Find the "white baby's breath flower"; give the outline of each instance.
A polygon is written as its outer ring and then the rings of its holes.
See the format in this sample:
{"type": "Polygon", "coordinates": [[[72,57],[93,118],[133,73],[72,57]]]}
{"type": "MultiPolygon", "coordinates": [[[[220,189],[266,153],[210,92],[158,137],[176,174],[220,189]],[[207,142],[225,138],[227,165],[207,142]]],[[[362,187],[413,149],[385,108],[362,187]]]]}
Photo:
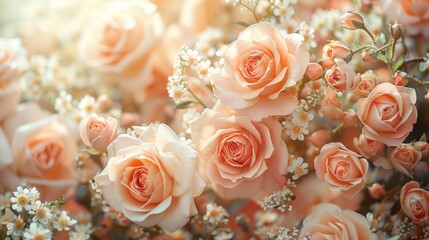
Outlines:
{"type": "Polygon", "coordinates": [[[82,232],[70,232],[69,235],[69,239],[72,240],[86,240],[90,238],[90,235],[82,232]]]}
{"type": "Polygon", "coordinates": [[[39,197],[39,195],[38,191],[34,188],[33,189],[23,188],[19,186],[16,192],[13,192],[14,197],[11,197],[10,201],[13,203],[12,208],[18,212],[20,212],[24,209],[28,211],[32,208],[31,204],[33,200],[39,197]]]}
{"type": "Polygon", "coordinates": [[[73,219],[70,218],[65,211],[61,211],[61,213],[56,218],[53,224],[53,227],[58,230],[60,231],[65,230],[70,230],[70,226],[74,225],[77,221],[73,219]]]}
{"type": "Polygon", "coordinates": [[[10,192],[6,192],[5,194],[0,194],[0,211],[6,208],[10,207],[10,199],[12,195],[10,192]]]}
{"type": "Polygon", "coordinates": [[[43,224],[47,224],[48,222],[52,217],[52,215],[49,208],[47,208],[45,204],[44,204],[39,201],[37,201],[33,203],[33,210],[29,213],[34,214],[33,221],[36,222],[36,221],[41,223],[43,224]]]}
{"type": "Polygon", "coordinates": [[[284,126],[286,134],[293,140],[297,140],[303,141],[304,139],[304,135],[308,134],[310,132],[306,128],[289,120],[287,120],[282,123],[283,127],[284,126]]]}
{"type": "Polygon", "coordinates": [[[212,203],[207,204],[206,213],[203,218],[203,219],[210,224],[216,226],[222,223],[225,224],[227,224],[229,216],[228,212],[221,206],[216,205],[218,204],[212,203]]]}
{"type": "Polygon", "coordinates": [[[301,108],[297,108],[292,114],[292,123],[297,124],[303,127],[303,128],[307,128],[309,124],[309,122],[313,119],[313,115],[310,113],[301,108]]]}
{"type": "Polygon", "coordinates": [[[59,95],[55,100],[55,102],[54,107],[56,111],[62,115],[66,115],[71,113],[74,109],[72,104],[73,98],[70,94],[65,91],[61,91],[59,95]]]}
{"type": "Polygon", "coordinates": [[[85,116],[95,112],[96,100],[92,96],[86,95],[79,101],[79,102],[77,106],[81,113],[85,116]]]}
{"type": "Polygon", "coordinates": [[[42,225],[35,223],[31,223],[29,228],[25,229],[24,235],[25,239],[32,240],[47,240],[52,239],[52,233],[49,229],[45,229],[42,225]]]}
{"type": "Polygon", "coordinates": [[[9,222],[6,225],[7,231],[7,235],[13,236],[11,237],[14,238],[21,236],[23,231],[26,224],[20,215],[16,216],[16,214],[13,219],[9,222]]]}
{"type": "Polygon", "coordinates": [[[15,217],[14,213],[10,208],[6,208],[2,214],[0,216],[0,224],[5,225],[12,221],[15,217]]]}
{"type": "Polygon", "coordinates": [[[308,172],[308,163],[304,163],[303,161],[304,161],[302,157],[297,157],[299,158],[294,159],[291,164],[288,168],[288,172],[294,174],[292,177],[293,180],[296,180],[302,176],[307,174],[308,172]]]}

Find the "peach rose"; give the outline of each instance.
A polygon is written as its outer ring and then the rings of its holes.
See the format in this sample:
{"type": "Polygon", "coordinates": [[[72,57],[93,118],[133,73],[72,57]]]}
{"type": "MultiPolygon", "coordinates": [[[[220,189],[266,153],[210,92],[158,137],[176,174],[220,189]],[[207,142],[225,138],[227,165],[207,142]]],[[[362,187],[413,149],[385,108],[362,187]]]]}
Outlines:
{"type": "Polygon", "coordinates": [[[330,88],[326,88],[325,90],[326,92],[321,104],[320,112],[326,117],[334,120],[338,120],[342,118],[343,116],[343,112],[341,109],[341,105],[340,101],[336,98],[336,91],[330,88]]]}
{"type": "Polygon", "coordinates": [[[368,189],[371,196],[372,197],[375,199],[379,199],[380,198],[386,194],[386,190],[385,190],[384,186],[383,186],[378,183],[373,183],[368,189]]]}
{"type": "Polygon", "coordinates": [[[420,1],[402,0],[384,0],[383,3],[383,7],[387,15],[390,19],[395,20],[402,24],[406,27],[406,33],[413,35],[418,35],[416,34],[422,33],[425,37],[429,37],[429,29],[428,25],[429,19],[429,1],[425,0],[420,1]]]}
{"type": "Polygon", "coordinates": [[[397,146],[401,144],[412,130],[413,128],[413,124],[417,121],[416,96],[415,89],[403,87],[398,87],[390,83],[382,83],[375,87],[368,96],[367,98],[359,99],[357,103],[357,113],[360,120],[364,126],[362,132],[366,138],[379,141],[389,146],[397,146]]]}
{"type": "Polygon", "coordinates": [[[116,82],[126,89],[135,91],[146,88],[152,81],[152,70],[151,61],[149,56],[163,29],[163,23],[155,5],[148,1],[143,0],[141,1],[115,1],[106,5],[100,11],[89,23],[80,39],[79,52],[82,59],[86,65],[100,75],[100,79],[116,82]]]}
{"type": "Polygon", "coordinates": [[[22,49],[20,41],[16,39],[7,40],[5,39],[0,39],[0,121],[13,112],[18,104],[20,99],[20,93],[21,93],[18,81],[17,82],[18,74],[18,70],[19,64],[18,59],[20,50],[22,49]]]}
{"type": "Polygon", "coordinates": [[[5,188],[10,191],[14,189],[24,181],[30,185],[36,186],[45,200],[53,200],[61,196],[69,196],[77,183],[77,180],[74,173],[74,159],[77,152],[76,140],[73,136],[64,120],[56,116],[50,115],[40,109],[37,105],[30,104],[21,107],[18,112],[6,119],[3,124],[4,130],[3,139],[0,139],[0,145],[10,147],[9,149],[0,153],[0,166],[4,166],[0,175],[0,181],[5,188]]]}
{"type": "Polygon", "coordinates": [[[429,192],[421,188],[419,183],[415,181],[411,181],[404,185],[401,190],[400,197],[400,201],[403,212],[414,222],[416,223],[429,222],[429,192]]]}
{"type": "Polygon", "coordinates": [[[327,44],[323,47],[322,60],[322,65],[324,68],[328,68],[332,67],[335,63],[334,59],[337,58],[345,59],[350,53],[350,49],[341,43],[336,41],[331,41],[331,42],[327,44]]]}
{"type": "Polygon", "coordinates": [[[398,146],[392,151],[390,155],[390,159],[394,168],[400,172],[408,176],[411,176],[410,172],[417,164],[421,158],[421,152],[417,151],[412,145],[408,144],[405,144],[398,146]]]}
{"type": "Polygon", "coordinates": [[[249,198],[253,197],[258,199],[282,188],[285,182],[285,178],[281,175],[286,171],[288,163],[288,152],[285,144],[281,137],[282,128],[281,124],[272,118],[266,118],[259,122],[252,121],[246,116],[236,116],[232,110],[227,109],[223,106],[217,105],[214,110],[209,109],[205,109],[200,117],[190,123],[191,133],[192,139],[196,146],[200,161],[199,170],[201,174],[207,181],[218,195],[225,199],[249,198]]]}
{"type": "Polygon", "coordinates": [[[350,239],[369,240],[373,239],[368,220],[363,216],[351,210],[343,210],[335,204],[323,203],[313,207],[310,215],[305,218],[303,222],[303,227],[301,231],[300,239],[309,234],[310,239],[314,240],[331,239],[350,239]]]}
{"type": "Polygon", "coordinates": [[[316,174],[320,180],[323,180],[327,182],[331,189],[341,190],[347,198],[352,198],[365,187],[364,178],[368,170],[369,165],[367,160],[363,158],[358,154],[348,149],[341,143],[337,142],[333,142],[325,145],[322,148],[319,155],[315,158],[314,163],[316,174]]]}
{"type": "Polygon", "coordinates": [[[98,183],[107,202],[114,210],[122,213],[131,221],[144,227],[149,227],[157,225],[166,230],[172,232],[182,227],[188,222],[190,217],[198,213],[193,199],[202,193],[205,184],[196,171],[196,152],[184,142],[180,141],[178,136],[165,124],[152,124],[146,128],[135,127],[138,137],[131,136],[124,134],[118,136],[108,147],[108,163],[105,169],[93,179],[98,183]]]}
{"type": "Polygon", "coordinates": [[[425,161],[426,160],[429,158],[429,143],[422,141],[418,141],[414,143],[414,147],[422,154],[421,160],[425,161]]]}
{"type": "Polygon", "coordinates": [[[107,118],[99,117],[95,114],[86,117],[81,120],[80,125],[80,136],[84,144],[95,149],[96,150],[102,152],[106,151],[106,147],[113,141],[116,136],[117,128],[117,120],[113,118],[109,117],[107,118]]]}
{"type": "Polygon", "coordinates": [[[338,92],[351,90],[355,88],[360,80],[360,74],[356,74],[352,67],[348,64],[341,58],[335,58],[334,60],[335,64],[331,68],[327,70],[325,74],[325,78],[328,84],[334,89],[338,92]]]}
{"type": "Polygon", "coordinates": [[[297,93],[295,89],[288,91],[287,88],[293,88],[297,82],[301,80],[307,68],[309,61],[309,53],[302,45],[304,38],[298,34],[290,34],[283,37],[278,29],[266,22],[262,22],[252,25],[241,32],[237,40],[232,43],[225,51],[224,55],[225,63],[225,73],[214,77],[213,79],[215,96],[218,96],[222,103],[236,110],[238,114],[248,115],[254,120],[259,120],[265,117],[276,115],[283,115],[290,114],[298,104],[297,93]]]}
{"type": "Polygon", "coordinates": [[[310,62],[312,63],[309,63],[306,71],[306,75],[312,80],[316,80],[320,78],[322,76],[323,70],[322,66],[317,63],[316,63],[310,62]]]}
{"type": "Polygon", "coordinates": [[[379,81],[378,77],[375,73],[371,71],[367,71],[361,75],[361,79],[358,84],[354,91],[360,98],[365,97],[366,97],[370,94],[371,90],[375,88],[377,85],[379,81]]]}
{"type": "Polygon", "coordinates": [[[376,155],[384,149],[384,144],[375,140],[372,140],[365,137],[362,133],[359,137],[359,139],[355,138],[353,141],[353,143],[356,148],[362,156],[368,159],[376,155]]]}

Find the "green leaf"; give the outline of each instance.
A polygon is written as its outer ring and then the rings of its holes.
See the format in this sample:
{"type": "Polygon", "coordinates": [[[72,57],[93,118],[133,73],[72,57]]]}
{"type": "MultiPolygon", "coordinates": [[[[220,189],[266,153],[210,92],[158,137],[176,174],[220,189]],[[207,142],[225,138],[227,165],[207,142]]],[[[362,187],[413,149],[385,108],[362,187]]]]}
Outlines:
{"type": "Polygon", "coordinates": [[[185,101],[187,102],[183,102],[177,105],[176,104],[176,109],[184,109],[190,106],[195,102],[191,101],[185,101]]]}
{"type": "Polygon", "coordinates": [[[232,23],[240,26],[247,27],[251,25],[247,23],[242,21],[237,21],[232,23]]]}
{"type": "Polygon", "coordinates": [[[403,56],[400,57],[400,58],[396,60],[393,66],[393,72],[395,72],[403,65],[405,61],[405,57],[403,56]]]}
{"type": "Polygon", "coordinates": [[[387,63],[387,59],[385,55],[383,54],[378,54],[377,56],[377,60],[378,59],[384,62],[385,63],[387,63]]]}

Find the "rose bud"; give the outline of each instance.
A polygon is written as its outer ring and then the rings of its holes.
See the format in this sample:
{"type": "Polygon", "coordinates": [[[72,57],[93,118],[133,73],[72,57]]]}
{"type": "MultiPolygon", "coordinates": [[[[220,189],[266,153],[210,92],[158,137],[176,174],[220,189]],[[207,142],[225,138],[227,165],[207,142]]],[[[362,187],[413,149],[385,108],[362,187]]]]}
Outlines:
{"type": "Polygon", "coordinates": [[[309,63],[306,71],[306,75],[312,80],[316,80],[320,78],[322,76],[323,70],[322,66],[316,63],[309,63]]]}
{"type": "Polygon", "coordinates": [[[342,121],[344,125],[345,126],[352,127],[357,126],[358,122],[359,124],[359,120],[358,118],[355,110],[353,109],[347,109],[347,110],[343,112],[342,121]]]}
{"type": "Polygon", "coordinates": [[[364,62],[370,62],[374,60],[374,59],[372,51],[368,50],[364,50],[361,54],[361,57],[364,62]]]}
{"type": "Polygon", "coordinates": [[[396,40],[397,40],[403,36],[404,36],[405,32],[405,26],[404,26],[396,21],[392,26],[391,25],[390,32],[391,34],[395,41],[396,40]]]}
{"type": "Polygon", "coordinates": [[[105,112],[109,111],[112,107],[113,103],[110,97],[106,95],[101,95],[97,98],[96,103],[97,109],[101,111],[101,112],[105,112]]]}
{"type": "Polygon", "coordinates": [[[347,91],[356,88],[361,78],[360,74],[356,74],[352,67],[345,61],[339,58],[334,59],[335,64],[331,68],[327,70],[325,74],[325,78],[328,84],[335,90],[340,92],[343,91],[347,91]]]}
{"type": "Polygon", "coordinates": [[[396,71],[392,78],[393,79],[393,83],[397,86],[403,86],[407,85],[409,80],[405,72],[400,71],[396,71]]]}
{"type": "Polygon", "coordinates": [[[80,123],[80,135],[83,142],[86,145],[93,148],[98,151],[102,152],[106,151],[107,146],[113,141],[116,136],[117,126],[117,120],[113,118],[109,117],[110,118],[98,117],[95,113],[82,119],[80,123]]]}
{"type": "Polygon", "coordinates": [[[350,49],[340,42],[334,41],[332,41],[324,46],[322,52],[323,50],[322,57],[322,64],[323,68],[329,68],[335,64],[334,59],[337,58],[345,59],[346,58],[351,54],[350,49]]]}
{"type": "Polygon", "coordinates": [[[421,159],[422,160],[427,160],[429,157],[429,143],[422,141],[417,141],[419,142],[415,142],[414,145],[415,149],[419,151],[422,154],[421,159]]]}
{"type": "Polygon", "coordinates": [[[321,148],[329,141],[331,136],[330,131],[322,129],[314,132],[310,135],[307,138],[307,139],[311,144],[320,149],[321,148]]]}
{"type": "Polygon", "coordinates": [[[364,28],[364,21],[362,17],[358,14],[351,12],[347,12],[349,13],[345,13],[341,18],[341,21],[345,26],[346,27],[352,30],[364,28]]]}
{"type": "Polygon", "coordinates": [[[381,185],[377,183],[373,183],[369,188],[369,192],[372,198],[373,197],[374,199],[378,199],[382,197],[386,194],[385,188],[381,185]]]}
{"type": "Polygon", "coordinates": [[[404,174],[408,176],[411,176],[411,171],[417,164],[421,158],[422,154],[422,153],[417,150],[412,146],[409,144],[405,144],[398,146],[391,152],[390,159],[395,169],[404,174]]]}

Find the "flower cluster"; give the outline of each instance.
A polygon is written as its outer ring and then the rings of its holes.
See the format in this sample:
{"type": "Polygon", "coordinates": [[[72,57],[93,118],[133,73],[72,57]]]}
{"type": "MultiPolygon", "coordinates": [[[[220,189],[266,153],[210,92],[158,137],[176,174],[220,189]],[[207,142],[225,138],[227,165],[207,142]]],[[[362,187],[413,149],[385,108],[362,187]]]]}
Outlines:
{"type": "Polygon", "coordinates": [[[355,239],[427,239],[429,235],[429,145],[428,140],[429,72],[429,1],[372,0],[339,0],[313,1],[279,0],[117,0],[30,1],[2,0],[0,4],[0,238],[11,239],[355,239]]]}

